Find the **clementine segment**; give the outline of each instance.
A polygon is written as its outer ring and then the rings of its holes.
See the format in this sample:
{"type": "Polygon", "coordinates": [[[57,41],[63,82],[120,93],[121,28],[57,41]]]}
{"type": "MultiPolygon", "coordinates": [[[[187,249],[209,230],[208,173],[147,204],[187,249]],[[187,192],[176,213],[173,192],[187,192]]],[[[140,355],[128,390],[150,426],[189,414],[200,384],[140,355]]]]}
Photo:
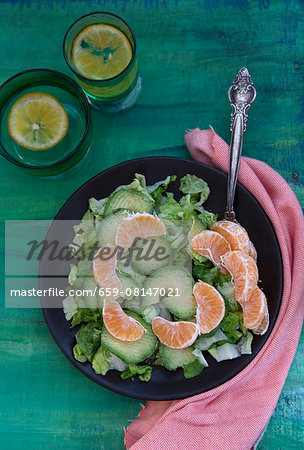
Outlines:
{"type": "Polygon", "coordinates": [[[203,256],[212,261],[213,264],[222,268],[221,256],[230,251],[231,249],[229,242],[220,234],[214,231],[204,230],[193,238],[191,242],[191,246],[193,251],[203,256]]]}
{"type": "Polygon", "coordinates": [[[251,256],[256,262],[257,258],[257,252],[253,243],[250,240],[249,251],[249,256],[251,256]]]}
{"type": "Polygon", "coordinates": [[[238,302],[242,303],[248,301],[253,292],[256,287],[258,279],[258,271],[257,266],[254,260],[247,254],[243,252],[239,251],[231,251],[221,256],[221,260],[224,266],[229,272],[231,274],[235,289],[235,298],[238,302]]]}
{"type": "Polygon", "coordinates": [[[193,291],[194,296],[198,305],[196,317],[197,323],[199,327],[201,335],[208,333],[218,326],[224,317],[225,313],[225,303],[223,298],[219,292],[211,285],[205,282],[201,281],[195,284],[193,291]]]}
{"type": "Polygon", "coordinates": [[[116,244],[126,250],[131,246],[136,238],[142,239],[155,236],[160,236],[165,234],[166,230],[165,226],[162,221],[158,218],[150,214],[146,213],[138,213],[124,219],[119,226],[117,231],[116,240],[116,244]]]}
{"type": "Polygon", "coordinates": [[[243,314],[243,320],[245,328],[254,329],[260,325],[264,317],[266,311],[267,301],[264,293],[257,286],[253,292],[248,301],[247,301],[242,304],[243,314]]]}
{"type": "Polygon", "coordinates": [[[157,317],[152,320],[152,327],[153,331],[160,341],[165,345],[172,348],[179,349],[185,348],[191,346],[197,338],[199,330],[197,325],[195,323],[183,321],[176,322],[172,322],[165,319],[161,317],[157,317]]]}
{"type": "Polygon", "coordinates": [[[106,328],[111,335],[116,338],[123,341],[135,341],[141,338],[145,330],[140,323],[139,323],[133,318],[129,316],[125,313],[117,301],[110,301],[105,303],[103,310],[103,321],[106,328]]]}
{"type": "Polygon", "coordinates": [[[269,313],[267,305],[266,306],[266,310],[263,318],[261,323],[259,324],[257,328],[253,329],[253,332],[258,335],[262,335],[265,334],[268,329],[269,325],[269,313]]]}
{"type": "Polygon", "coordinates": [[[211,230],[217,232],[223,236],[229,243],[232,250],[239,250],[244,252],[249,253],[250,245],[250,240],[248,235],[245,229],[241,225],[236,222],[228,221],[230,220],[221,220],[211,225],[211,230]]]}
{"type": "Polygon", "coordinates": [[[93,263],[93,273],[96,283],[101,287],[105,289],[108,288],[112,290],[116,288],[119,292],[122,287],[121,283],[116,273],[116,269],[117,259],[114,246],[109,244],[106,246],[101,248],[97,253],[94,258],[93,263]]]}

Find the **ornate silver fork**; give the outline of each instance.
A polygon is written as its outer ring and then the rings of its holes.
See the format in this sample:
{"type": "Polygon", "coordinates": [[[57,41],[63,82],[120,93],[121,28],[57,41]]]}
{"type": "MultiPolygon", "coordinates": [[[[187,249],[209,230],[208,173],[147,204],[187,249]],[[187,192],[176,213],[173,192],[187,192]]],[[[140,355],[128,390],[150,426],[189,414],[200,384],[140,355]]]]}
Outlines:
{"type": "Polygon", "coordinates": [[[243,134],[246,130],[248,118],[248,111],[256,96],[256,91],[247,68],[243,67],[239,71],[233,83],[228,90],[228,97],[232,107],[230,132],[231,130],[230,157],[227,190],[227,203],[226,210],[224,214],[225,219],[235,221],[235,213],[233,207],[236,186],[243,143],[243,134]]]}

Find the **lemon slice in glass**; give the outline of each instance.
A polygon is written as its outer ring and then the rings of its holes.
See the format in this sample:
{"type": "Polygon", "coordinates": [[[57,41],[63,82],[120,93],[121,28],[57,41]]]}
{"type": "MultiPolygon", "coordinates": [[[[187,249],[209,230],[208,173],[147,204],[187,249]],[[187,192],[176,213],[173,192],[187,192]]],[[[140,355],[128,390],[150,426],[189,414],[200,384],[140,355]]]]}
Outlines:
{"type": "Polygon", "coordinates": [[[68,116],[66,111],[60,102],[53,96],[45,93],[37,92],[33,92],[25,95],[19,98],[13,105],[9,113],[8,120],[8,130],[10,135],[19,145],[31,150],[39,151],[48,149],[58,144],[64,137],[68,129],[68,116]]]}
{"type": "Polygon", "coordinates": [[[114,77],[123,71],[132,59],[132,50],[128,38],[119,30],[112,26],[104,24],[96,24],[85,28],[77,37],[73,46],[73,60],[75,67],[79,73],[87,78],[95,80],[104,80],[114,77]]]}

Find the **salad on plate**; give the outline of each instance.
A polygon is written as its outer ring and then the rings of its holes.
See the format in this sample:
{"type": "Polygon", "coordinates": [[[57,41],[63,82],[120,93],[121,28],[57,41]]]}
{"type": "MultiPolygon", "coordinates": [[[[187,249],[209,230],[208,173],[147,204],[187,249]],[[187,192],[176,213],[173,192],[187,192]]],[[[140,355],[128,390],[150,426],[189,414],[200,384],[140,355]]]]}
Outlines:
{"type": "Polygon", "coordinates": [[[182,368],[185,378],[197,376],[208,364],[207,358],[212,357],[218,362],[251,353],[253,334],[264,334],[268,328],[269,320],[266,296],[258,286],[258,270],[256,262],[256,251],[245,229],[239,223],[220,219],[217,214],[207,210],[203,206],[210,193],[207,183],[197,176],[188,174],[179,180],[179,199],[167,190],[171,183],[177,183],[175,174],[148,187],[144,175],[136,174],[134,180],[128,185],[119,186],[108,198],[89,200],[89,208],[78,225],[74,226],[75,235],[70,247],[75,263],[71,264],[67,294],[63,304],[66,319],[79,328],[75,335],[74,358],[81,363],[91,364],[96,373],[105,376],[110,369],[120,371],[122,379],[139,377],[141,381],[149,382],[154,366],[162,366],[170,371],[182,368]]]}

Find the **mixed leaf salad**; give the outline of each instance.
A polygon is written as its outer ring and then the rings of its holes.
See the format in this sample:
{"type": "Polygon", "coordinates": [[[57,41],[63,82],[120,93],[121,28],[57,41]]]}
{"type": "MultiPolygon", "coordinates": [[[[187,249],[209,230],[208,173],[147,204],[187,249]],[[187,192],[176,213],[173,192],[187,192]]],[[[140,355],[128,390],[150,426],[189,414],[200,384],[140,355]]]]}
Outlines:
{"type": "MultiPolygon", "coordinates": [[[[252,333],[244,326],[242,309],[234,296],[234,287],[229,272],[225,273],[209,259],[193,251],[189,243],[192,237],[211,227],[218,219],[218,215],[205,209],[203,205],[210,193],[207,183],[196,176],[189,174],[180,179],[180,198],[175,198],[174,193],[166,191],[171,183],[177,183],[175,174],[147,187],[145,176],[136,173],[134,180],[128,185],[119,186],[108,198],[89,200],[89,208],[79,225],[74,226],[75,234],[71,247],[75,260],[70,269],[68,292],[80,290],[84,295],[68,295],[63,304],[66,319],[71,322],[71,327],[80,327],[75,335],[74,358],[81,363],[90,363],[97,374],[106,375],[108,371],[113,369],[121,372],[121,379],[138,377],[142,381],[149,382],[154,365],[162,366],[169,370],[182,369],[186,379],[197,376],[208,364],[205,355],[210,354],[217,362],[251,353],[252,333]],[[114,295],[98,290],[98,279],[94,276],[92,258],[82,257],[109,244],[114,245],[117,230],[122,221],[135,214],[150,214],[161,220],[166,228],[166,234],[155,238],[165,249],[167,258],[159,261],[154,259],[138,261],[133,259],[128,265],[122,260],[117,262],[114,275],[118,277],[121,287],[120,291],[114,295]],[[156,336],[151,325],[156,316],[171,322],[196,322],[196,305],[191,289],[198,280],[212,285],[224,298],[225,314],[219,325],[207,334],[200,334],[191,345],[183,348],[173,348],[166,345],[156,336]],[[103,320],[103,309],[106,302],[114,299],[126,314],[144,329],[142,338],[132,341],[120,340],[109,332],[103,320]],[[167,297],[169,289],[179,289],[180,297],[167,297]],[[160,289],[156,300],[148,292],[156,287],[160,289]]],[[[151,238],[139,240],[133,245],[146,249],[151,238]]]]}

